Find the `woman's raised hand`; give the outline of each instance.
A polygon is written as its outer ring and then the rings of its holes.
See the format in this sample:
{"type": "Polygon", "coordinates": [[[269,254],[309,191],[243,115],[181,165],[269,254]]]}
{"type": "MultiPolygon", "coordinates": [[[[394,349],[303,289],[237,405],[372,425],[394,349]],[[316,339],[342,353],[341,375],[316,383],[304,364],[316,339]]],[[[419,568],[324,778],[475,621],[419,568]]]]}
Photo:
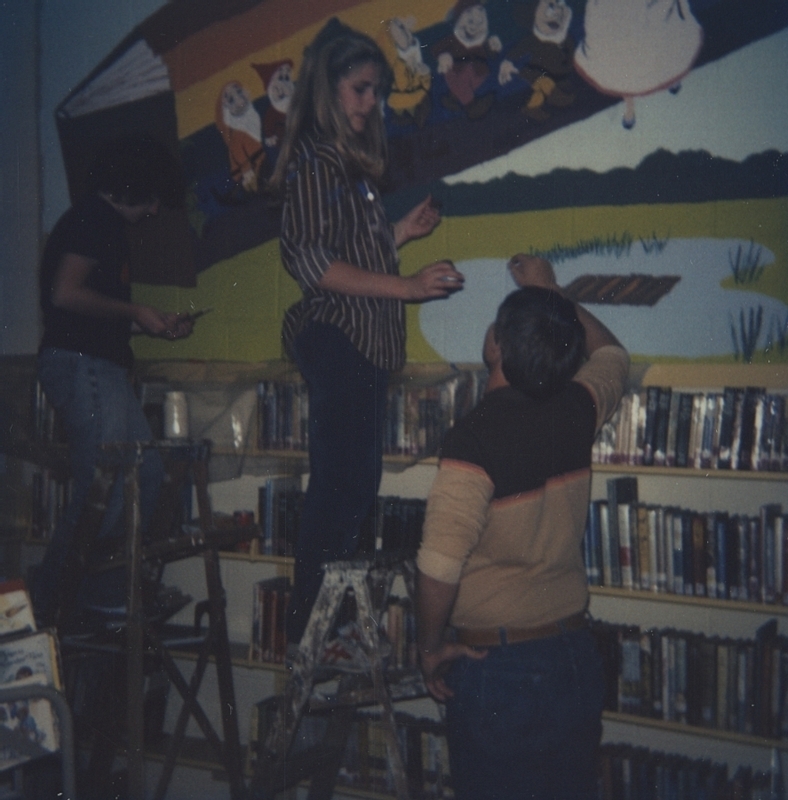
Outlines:
{"type": "Polygon", "coordinates": [[[439,205],[434,202],[432,196],[428,195],[423,201],[416,206],[394,225],[395,244],[399,247],[411,240],[425,236],[431,233],[441,221],[441,214],[439,205]]]}

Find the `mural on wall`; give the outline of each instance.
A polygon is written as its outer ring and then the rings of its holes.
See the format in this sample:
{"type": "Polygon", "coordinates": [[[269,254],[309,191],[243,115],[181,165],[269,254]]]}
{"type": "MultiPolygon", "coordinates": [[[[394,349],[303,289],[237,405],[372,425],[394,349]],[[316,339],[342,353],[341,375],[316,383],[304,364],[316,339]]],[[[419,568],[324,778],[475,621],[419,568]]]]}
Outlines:
{"type": "MultiPolygon", "coordinates": [[[[452,300],[407,309],[410,360],[478,361],[482,334],[502,297],[513,287],[504,263],[516,251],[541,252],[553,260],[560,280],[580,300],[591,303],[639,358],[788,359],[788,88],[788,7],[780,0],[492,0],[367,0],[327,0],[294,19],[286,0],[241,0],[203,4],[200,15],[186,13],[187,0],[174,0],[136,29],[58,108],[58,122],[72,194],[96,137],[119,128],[145,126],[177,145],[188,177],[188,208],[161,224],[160,237],[177,227],[181,254],[136,275],[135,292],[153,301],[218,308],[182,348],[183,357],[261,359],[278,357],[280,315],[298,293],[278,263],[279,205],[264,187],[276,158],[303,48],[331,15],[365,31],[379,42],[394,70],[394,85],[383,105],[390,146],[390,166],[383,189],[392,219],[430,191],[442,204],[445,221],[434,235],[402,250],[403,273],[427,261],[448,256],[466,273],[466,289],[452,300]]],[[[141,356],[159,356],[155,342],[138,345],[141,356]]]]}

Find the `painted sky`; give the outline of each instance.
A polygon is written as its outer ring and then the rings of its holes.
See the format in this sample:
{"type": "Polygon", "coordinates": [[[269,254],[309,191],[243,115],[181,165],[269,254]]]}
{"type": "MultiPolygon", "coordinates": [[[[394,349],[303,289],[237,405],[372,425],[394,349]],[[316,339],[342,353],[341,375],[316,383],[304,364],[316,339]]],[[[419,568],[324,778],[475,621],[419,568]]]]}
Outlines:
{"type": "Polygon", "coordinates": [[[545,174],[556,168],[589,169],[602,173],[617,167],[635,168],[649,153],[661,148],[677,153],[688,150],[705,150],[714,156],[740,161],[752,154],[771,149],[788,152],[788,125],[786,119],[788,94],[788,28],[694,70],[686,77],[678,94],[662,91],[636,100],[636,126],[628,132],[621,124],[623,103],[615,105],[587,119],[565,127],[509,153],[443,179],[448,184],[482,182],[513,172],[527,177],[545,174]],[[726,87],[726,93],[720,94],[720,87],[726,87]]]}

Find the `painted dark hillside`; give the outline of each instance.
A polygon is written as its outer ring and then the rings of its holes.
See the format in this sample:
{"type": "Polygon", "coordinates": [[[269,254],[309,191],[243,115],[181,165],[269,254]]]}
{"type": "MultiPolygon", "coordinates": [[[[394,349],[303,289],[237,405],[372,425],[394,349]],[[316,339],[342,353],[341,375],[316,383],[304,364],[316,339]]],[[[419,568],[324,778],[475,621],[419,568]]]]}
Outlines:
{"type": "Polygon", "coordinates": [[[387,209],[394,219],[428,191],[442,202],[443,211],[448,217],[573,207],[665,203],[691,203],[788,196],[788,154],[772,151],[754,155],[741,162],[717,158],[704,151],[694,151],[675,154],[662,149],[646,157],[636,169],[617,168],[601,174],[590,170],[558,169],[542,176],[528,177],[510,174],[483,184],[458,184],[450,186],[439,181],[387,197],[387,209]]]}

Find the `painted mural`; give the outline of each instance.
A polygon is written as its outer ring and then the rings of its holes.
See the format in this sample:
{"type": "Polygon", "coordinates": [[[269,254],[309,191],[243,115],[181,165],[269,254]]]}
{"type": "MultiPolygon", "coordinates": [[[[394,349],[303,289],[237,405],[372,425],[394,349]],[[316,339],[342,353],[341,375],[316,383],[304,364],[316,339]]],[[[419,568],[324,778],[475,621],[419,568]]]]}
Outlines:
{"type": "MultiPolygon", "coordinates": [[[[500,300],[513,288],[504,263],[516,251],[541,253],[553,260],[560,283],[614,329],[637,359],[788,362],[788,6],[781,0],[424,0],[326,0],[293,14],[294,4],[279,0],[204,3],[200,15],[186,13],[187,0],[174,0],[136,29],[60,105],[57,120],[73,193],[95,138],[120,127],[147,127],[177,145],[189,181],[188,206],[157,233],[179,246],[139,251],[169,254],[153,273],[136,272],[136,296],[164,307],[215,307],[189,339],[166,348],[182,357],[258,361],[280,357],[279,328],[284,311],[299,292],[278,261],[279,202],[267,189],[304,47],[331,15],[370,34],[379,42],[394,70],[394,85],[383,105],[390,146],[390,165],[383,188],[392,219],[430,192],[442,206],[444,219],[436,234],[403,248],[401,269],[406,274],[432,259],[451,258],[466,275],[465,290],[450,300],[408,308],[408,360],[478,362],[483,334],[500,300]]],[[[153,341],[138,344],[139,357],[163,357],[162,347],[153,341]]]]}

